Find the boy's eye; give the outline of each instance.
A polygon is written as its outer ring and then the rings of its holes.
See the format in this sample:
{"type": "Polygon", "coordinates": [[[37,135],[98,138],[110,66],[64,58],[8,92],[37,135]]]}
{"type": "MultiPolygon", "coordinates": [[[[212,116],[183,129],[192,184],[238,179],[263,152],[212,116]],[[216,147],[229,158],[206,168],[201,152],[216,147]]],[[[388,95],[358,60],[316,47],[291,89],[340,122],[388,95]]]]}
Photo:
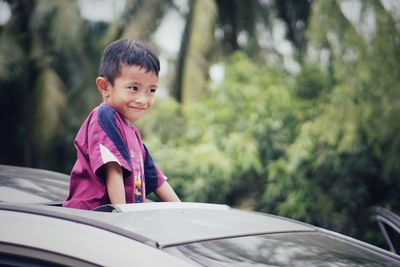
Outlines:
{"type": "Polygon", "coordinates": [[[152,88],[148,90],[150,91],[149,92],[153,94],[156,93],[157,89],[156,88],[152,88]]]}
{"type": "Polygon", "coordinates": [[[136,86],[130,86],[127,88],[134,91],[138,91],[138,87],[136,86]]]}

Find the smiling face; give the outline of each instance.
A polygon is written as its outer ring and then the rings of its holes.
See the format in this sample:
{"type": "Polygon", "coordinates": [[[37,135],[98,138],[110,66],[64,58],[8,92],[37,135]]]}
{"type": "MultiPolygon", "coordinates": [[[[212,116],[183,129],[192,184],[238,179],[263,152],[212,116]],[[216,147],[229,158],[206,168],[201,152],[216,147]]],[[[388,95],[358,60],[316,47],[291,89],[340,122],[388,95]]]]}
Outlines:
{"type": "Polygon", "coordinates": [[[96,80],[97,87],[103,96],[103,100],[116,110],[128,120],[133,122],[139,120],[152,106],[154,102],[158,84],[158,77],[154,72],[149,72],[145,69],[137,66],[128,66],[124,64],[121,64],[119,74],[114,80],[113,85],[104,77],[98,77],[96,80]]]}

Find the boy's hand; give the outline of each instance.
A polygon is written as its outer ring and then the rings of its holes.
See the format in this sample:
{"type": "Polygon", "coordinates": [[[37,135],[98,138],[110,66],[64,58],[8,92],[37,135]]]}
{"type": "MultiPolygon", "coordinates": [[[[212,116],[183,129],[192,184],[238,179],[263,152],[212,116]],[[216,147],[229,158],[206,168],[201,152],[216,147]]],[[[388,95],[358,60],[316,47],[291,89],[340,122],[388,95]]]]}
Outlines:
{"type": "Polygon", "coordinates": [[[121,167],[118,163],[114,162],[109,162],[104,165],[106,186],[108,194],[111,204],[125,204],[126,202],[124,185],[123,180],[122,168],[121,167]]]}

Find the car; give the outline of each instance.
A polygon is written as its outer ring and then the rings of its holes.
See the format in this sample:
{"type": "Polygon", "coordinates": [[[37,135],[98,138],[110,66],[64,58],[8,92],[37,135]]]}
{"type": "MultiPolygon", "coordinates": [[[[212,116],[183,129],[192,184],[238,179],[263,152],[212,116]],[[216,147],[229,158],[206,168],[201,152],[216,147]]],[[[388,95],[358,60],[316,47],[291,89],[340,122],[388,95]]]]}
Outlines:
{"type": "MultiPolygon", "coordinates": [[[[254,266],[400,266],[400,256],[388,251],[344,235],[287,218],[269,214],[237,209],[222,204],[200,203],[171,203],[153,202],[133,204],[105,205],[90,211],[66,208],[61,207],[57,202],[55,195],[64,196],[59,189],[48,202],[22,203],[0,202],[0,265],[21,266],[112,266],[254,266]]],[[[5,175],[0,174],[0,186],[5,175]]]]}

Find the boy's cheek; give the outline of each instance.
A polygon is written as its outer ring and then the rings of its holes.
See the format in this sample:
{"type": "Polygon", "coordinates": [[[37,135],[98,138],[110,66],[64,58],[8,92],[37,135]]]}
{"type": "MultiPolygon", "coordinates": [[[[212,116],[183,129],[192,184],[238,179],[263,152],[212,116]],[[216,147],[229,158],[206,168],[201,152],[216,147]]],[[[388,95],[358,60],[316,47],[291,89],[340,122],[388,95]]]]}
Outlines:
{"type": "Polygon", "coordinates": [[[155,100],[155,96],[153,97],[151,97],[153,98],[149,100],[149,109],[152,108],[153,104],[154,105],[155,100]]]}

